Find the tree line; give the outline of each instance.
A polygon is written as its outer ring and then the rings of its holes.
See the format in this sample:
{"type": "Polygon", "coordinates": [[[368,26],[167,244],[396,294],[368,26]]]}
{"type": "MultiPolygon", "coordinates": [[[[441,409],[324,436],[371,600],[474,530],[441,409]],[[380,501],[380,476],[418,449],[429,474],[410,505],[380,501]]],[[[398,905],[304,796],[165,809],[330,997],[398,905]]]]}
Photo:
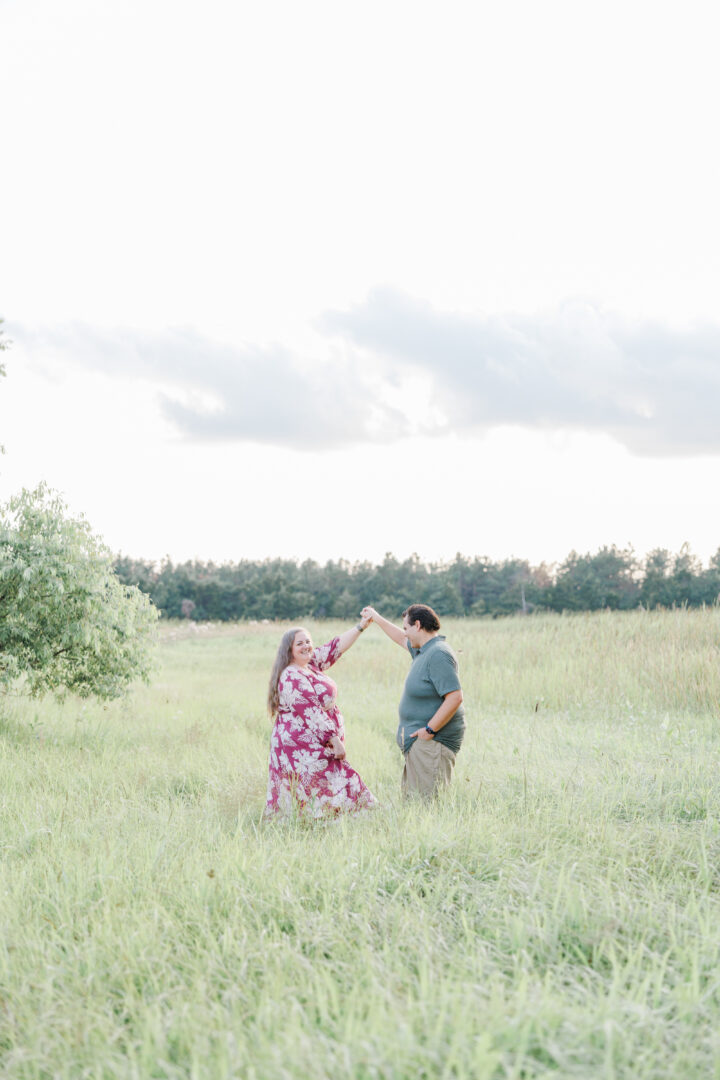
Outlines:
{"type": "Polygon", "coordinates": [[[677,554],[658,548],[641,560],[632,550],[605,546],[593,554],[570,553],[561,564],[532,566],[526,559],[493,560],[484,556],[467,557],[459,554],[449,563],[425,564],[416,554],[402,561],[388,553],[378,566],[368,562],[328,561],[323,566],[312,560],[272,559],[219,564],[194,561],[175,564],[168,558],[160,564],[119,556],[114,563],[118,579],[147,593],[164,617],[219,621],[251,619],[354,618],[366,603],[385,613],[398,613],[414,600],[427,603],[445,616],[496,616],[543,611],[583,611],[711,605],[720,599],[720,548],[705,567],[685,544],[677,554]]]}

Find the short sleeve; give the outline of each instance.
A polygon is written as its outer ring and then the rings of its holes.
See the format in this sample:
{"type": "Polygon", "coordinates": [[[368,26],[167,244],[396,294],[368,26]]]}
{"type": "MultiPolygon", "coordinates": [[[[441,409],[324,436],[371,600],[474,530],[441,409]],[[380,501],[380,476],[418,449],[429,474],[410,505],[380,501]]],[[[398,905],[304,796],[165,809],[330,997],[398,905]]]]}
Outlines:
{"type": "Polygon", "coordinates": [[[321,671],[325,670],[333,665],[339,658],[341,654],[339,647],[339,637],[335,637],[330,642],[325,645],[317,647],[313,652],[311,662],[321,671]]]}
{"type": "Polygon", "coordinates": [[[428,659],[427,674],[438,694],[443,697],[450,693],[461,689],[458,670],[458,664],[453,654],[436,648],[428,659]]]}

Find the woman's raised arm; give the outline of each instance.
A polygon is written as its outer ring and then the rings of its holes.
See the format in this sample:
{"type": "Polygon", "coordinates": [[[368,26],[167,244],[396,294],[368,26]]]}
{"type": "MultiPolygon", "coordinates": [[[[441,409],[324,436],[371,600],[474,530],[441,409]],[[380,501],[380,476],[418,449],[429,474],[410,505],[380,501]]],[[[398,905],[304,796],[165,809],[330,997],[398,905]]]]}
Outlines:
{"type": "Polygon", "coordinates": [[[366,629],[370,622],[370,618],[361,617],[359,622],[348,630],[339,635],[338,642],[339,654],[345,653],[358,639],[361,633],[366,629]]]}

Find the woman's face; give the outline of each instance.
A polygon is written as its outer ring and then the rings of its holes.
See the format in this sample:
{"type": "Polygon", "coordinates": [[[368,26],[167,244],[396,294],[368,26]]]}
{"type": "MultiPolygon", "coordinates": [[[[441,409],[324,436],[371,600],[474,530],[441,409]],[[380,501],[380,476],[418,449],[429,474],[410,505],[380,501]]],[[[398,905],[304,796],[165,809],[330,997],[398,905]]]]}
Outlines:
{"type": "Polygon", "coordinates": [[[306,666],[309,662],[311,658],[313,650],[312,640],[309,634],[306,630],[301,628],[296,634],[294,639],[291,656],[291,662],[297,665],[306,666]]]}

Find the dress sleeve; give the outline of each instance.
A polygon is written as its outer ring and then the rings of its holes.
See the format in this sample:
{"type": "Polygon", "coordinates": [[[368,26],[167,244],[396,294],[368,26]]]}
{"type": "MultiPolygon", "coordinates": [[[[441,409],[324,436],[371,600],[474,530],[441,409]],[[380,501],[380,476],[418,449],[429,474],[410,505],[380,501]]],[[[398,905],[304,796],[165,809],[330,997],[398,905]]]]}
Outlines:
{"type": "Polygon", "coordinates": [[[317,667],[321,671],[325,670],[333,665],[339,659],[341,654],[339,648],[339,637],[335,636],[328,644],[316,648],[313,653],[312,657],[312,661],[317,667]]]}
{"type": "Polygon", "coordinates": [[[312,678],[299,672],[286,669],[281,675],[278,688],[278,694],[280,708],[292,714],[291,727],[300,729],[304,728],[324,746],[329,741],[330,737],[339,733],[337,721],[334,715],[323,709],[313,689],[312,678]]]}

